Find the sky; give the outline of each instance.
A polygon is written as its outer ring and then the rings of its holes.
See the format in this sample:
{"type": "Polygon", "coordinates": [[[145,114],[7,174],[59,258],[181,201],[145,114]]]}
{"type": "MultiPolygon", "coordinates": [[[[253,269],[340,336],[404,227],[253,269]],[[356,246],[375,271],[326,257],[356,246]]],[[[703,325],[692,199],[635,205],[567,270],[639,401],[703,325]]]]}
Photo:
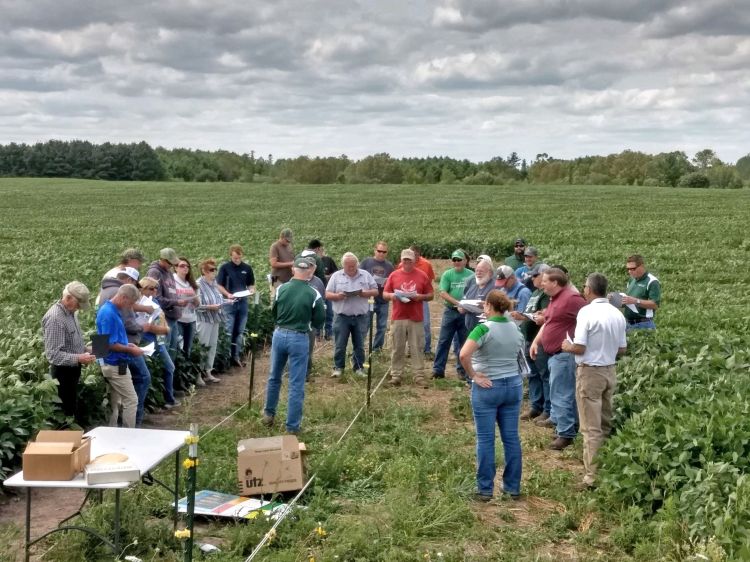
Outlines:
{"type": "Polygon", "coordinates": [[[279,157],[347,155],[355,159],[384,151],[395,157],[441,155],[480,161],[516,152],[530,161],[542,153],[561,158],[635,150],[654,153],[683,149],[689,156],[707,147],[728,163],[750,153],[750,0],[437,0],[286,0],[258,1],[191,0],[129,1],[0,0],[0,144],[81,138],[95,142],[147,142],[153,146],[219,149],[279,157]]]}

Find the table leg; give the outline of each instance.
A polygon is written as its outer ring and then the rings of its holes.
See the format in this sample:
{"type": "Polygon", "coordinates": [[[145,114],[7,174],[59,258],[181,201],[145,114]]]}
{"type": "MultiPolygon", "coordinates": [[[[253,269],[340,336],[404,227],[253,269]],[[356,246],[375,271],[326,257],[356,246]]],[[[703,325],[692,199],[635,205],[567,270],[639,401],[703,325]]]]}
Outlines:
{"type": "Polygon", "coordinates": [[[121,493],[120,489],[115,489],[115,503],[114,526],[114,538],[115,554],[119,559],[120,551],[120,493],[121,493]]]}
{"type": "Polygon", "coordinates": [[[26,502],[25,525],[25,548],[24,561],[29,562],[30,554],[29,552],[31,539],[30,531],[31,509],[31,488],[26,487],[26,502]]]}
{"type": "Polygon", "coordinates": [[[177,531],[178,519],[178,512],[179,490],[180,462],[180,451],[178,448],[175,454],[175,473],[174,496],[174,503],[173,526],[173,531],[177,531]]]}

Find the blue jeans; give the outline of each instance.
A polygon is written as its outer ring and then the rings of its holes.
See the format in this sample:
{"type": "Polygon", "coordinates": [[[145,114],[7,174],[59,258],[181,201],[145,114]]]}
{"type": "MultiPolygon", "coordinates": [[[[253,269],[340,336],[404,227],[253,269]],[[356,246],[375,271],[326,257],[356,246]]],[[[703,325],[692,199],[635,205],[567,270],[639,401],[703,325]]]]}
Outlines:
{"type": "Polygon", "coordinates": [[[504,452],[503,491],[513,495],[519,495],[522,472],[522,453],[518,427],[523,391],[522,377],[517,375],[492,381],[493,387],[486,389],[472,383],[471,398],[477,441],[476,449],[477,463],[477,492],[481,495],[492,496],[496,469],[495,460],[495,423],[499,426],[504,452]]]}
{"type": "MultiPolygon", "coordinates": [[[[454,344],[454,352],[455,348],[454,336],[457,336],[459,351],[465,342],[467,334],[464,316],[454,308],[445,307],[440,328],[440,333],[435,355],[433,366],[433,374],[440,376],[444,375],[445,369],[452,344],[454,344]]],[[[456,368],[460,378],[465,380],[467,375],[456,354],[456,368]]]]}
{"type": "Polygon", "coordinates": [[[324,328],[324,334],[326,338],[331,338],[333,331],[333,320],[334,316],[332,300],[325,300],[326,306],[326,314],[324,328]]]}
{"type": "Polygon", "coordinates": [[[177,324],[179,328],[180,334],[182,337],[182,350],[185,356],[188,358],[190,357],[195,331],[196,322],[179,322],[178,320],[177,324]]]}
{"type": "Polygon", "coordinates": [[[334,368],[343,370],[345,366],[346,350],[349,337],[351,335],[353,351],[352,365],[354,371],[362,369],[365,361],[364,337],[367,332],[367,327],[369,318],[368,314],[353,316],[348,316],[341,314],[335,314],[333,322],[334,348],[334,368]]]}
{"type": "Polygon", "coordinates": [[[135,423],[135,427],[140,427],[144,416],[144,407],[147,394],[151,384],[151,375],[146,363],[145,356],[132,356],[129,362],[129,368],[133,384],[138,400],[135,423]]]}
{"type": "Polygon", "coordinates": [[[309,337],[307,333],[298,332],[281,328],[276,328],[273,334],[271,352],[271,368],[266,388],[265,414],[275,416],[279,398],[282,374],[285,366],[289,361],[288,406],[286,425],[286,431],[299,431],[301,424],[305,390],[305,384],[309,346],[309,337]]]}
{"type": "Polygon", "coordinates": [[[429,305],[429,301],[423,301],[423,320],[425,343],[424,349],[424,353],[431,353],[431,323],[429,305]]]}
{"type": "Polygon", "coordinates": [[[173,404],[175,403],[173,384],[175,365],[167,349],[164,344],[156,344],[156,352],[159,353],[163,368],[164,390],[163,395],[166,403],[173,404]]]}
{"type": "Polygon", "coordinates": [[[655,323],[652,317],[650,319],[640,322],[634,324],[626,323],[626,332],[628,331],[642,329],[652,329],[652,330],[656,329],[655,323]]]}
{"type": "Polygon", "coordinates": [[[537,356],[535,361],[531,360],[528,354],[528,344],[527,347],[527,360],[532,372],[528,379],[529,397],[530,409],[539,412],[545,412],[548,416],[551,410],[549,376],[548,358],[541,345],[538,346],[537,356]]]}
{"type": "Polygon", "coordinates": [[[167,319],[167,324],[170,330],[166,337],[166,341],[165,344],[172,360],[176,357],[176,352],[178,348],[179,338],[179,327],[177,326],[178,322],[175,318],[174,320],[167,319]]]}
{"type": "MultiPolygon", "coordinates": [[[[385,342],[385,336],[387,327],[389,308],[389,302],[379,303],[375,302],[373,310],[371,314],[375,316],[375,332],[373,338],[373,345],[372,350],[375,351],[381,350],[385,342]]],[[[367,330],[369,333],[369,322],[368,324],[367,330]]]]}
{"type": "Polygon", "coordinates": [[[548,364],[550,376],[551,419],[556,423],[558,437],[575,438],[578,425],[578,415],[575,395],[576,379],[574,354],[562,352],[548,357],[548,364]]]}
{"type": "Polygon", "coordinates": [[[225,321],[225,329],[231,340],[231,357],[238,360],[244,349],[244,333],[248,315],[248,302],[246,298],[241,298],[230,304],[224,305],[225,321]]]}

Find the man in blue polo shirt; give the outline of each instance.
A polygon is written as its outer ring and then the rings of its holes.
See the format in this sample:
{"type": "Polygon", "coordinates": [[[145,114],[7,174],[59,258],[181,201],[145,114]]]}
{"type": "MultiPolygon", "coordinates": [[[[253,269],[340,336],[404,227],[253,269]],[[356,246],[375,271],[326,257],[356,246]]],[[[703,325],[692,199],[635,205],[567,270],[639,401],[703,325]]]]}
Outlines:
{"type": "Polygon", "coordinates": [[[216,279],[219,291],[227,299],[233,301],[224,305],[225,323],[226,330],[231,339],[231,363],[238,367],[244,366],[241,360],[244,344],[244,333],[248,315],[248,296],[235,297],[234,294],[250,290],[251,295],[255,290],[255,280],[253,271],[251,266],[243,261],[243,248],[237,244],[230,247],[230,261],[225,263],[220,266],[216,279]]]}
{"type": "Polygon", "coordinates": [[[136,287],[128,284],[120,287],[114,297],[102,305],[97,313],[96,324],[98,335],[109,335],[109,352],[100,364],[103,375],[109,387],[111,411],[109,421],[109,426],[117,426],[120,406],[122,406],[122,423],[123,427],[131,428],[135,427],[138,398],[134,388],[128,366],[131,358],[143,355],[143,351],[135,344],[128,341],[124,323],[119,312],[130,310],[140,297],[140,293],[136,287]]]}

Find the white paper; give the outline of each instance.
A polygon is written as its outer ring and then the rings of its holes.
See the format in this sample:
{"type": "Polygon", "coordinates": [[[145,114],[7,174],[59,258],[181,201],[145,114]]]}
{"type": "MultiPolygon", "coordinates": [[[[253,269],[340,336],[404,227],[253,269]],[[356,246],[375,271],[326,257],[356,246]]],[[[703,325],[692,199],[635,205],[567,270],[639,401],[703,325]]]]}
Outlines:
{"type": "Polygon", "coordinates": [[[243,291],[239,291],[232,294],[233,299],[234,298],[241,298],[250,296],[253,293],[249,290],[245,290],[243,291]]]}
{"type": "Polygon", "coordinates": [[[147,356],[152,356],[155,350],[155,342],[152,341],[151,343],[147,345],[140,348],[144,353],[147,356]]]}
{"type": "Polygon", "coordinates": [[[479,299],[467,299],[459,301],[459,306],[468,312],[475,314],[479,314],[483,313],[483,301],[479,299]]]}
{"type": "Polygon", "coordinates": [[[405,291],[398,289],[394,290],[394,295],[400,298],[403,297],[407,298],[411,298],[416,296],[416,291],[405,291]]]}

